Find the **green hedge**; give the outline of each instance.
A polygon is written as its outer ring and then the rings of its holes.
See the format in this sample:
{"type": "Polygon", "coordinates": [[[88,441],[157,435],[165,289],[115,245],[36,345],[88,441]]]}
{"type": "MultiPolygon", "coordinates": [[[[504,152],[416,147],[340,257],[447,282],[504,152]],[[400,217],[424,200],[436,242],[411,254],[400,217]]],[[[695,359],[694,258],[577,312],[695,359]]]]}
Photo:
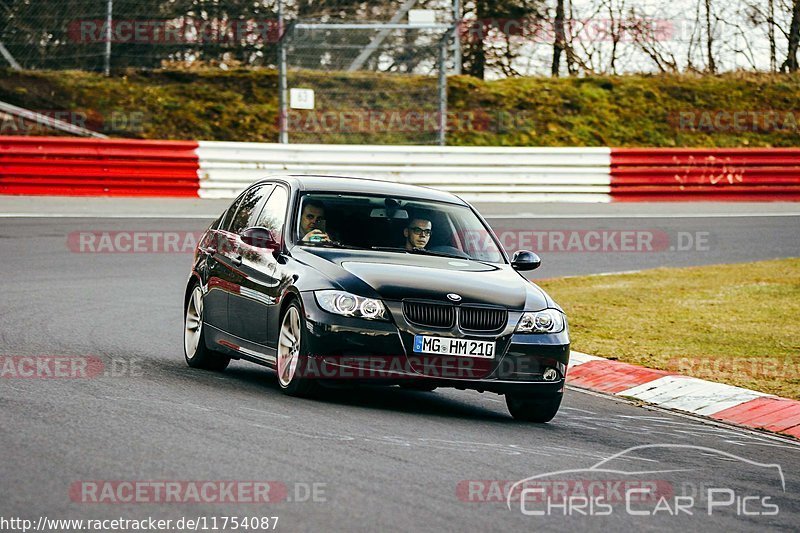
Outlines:
{"type": "MultiPolygon", "coordinates": [[[[764,74],[729,74],[718,76],[669,75],[568,78],[523,78],[483,81],[465,76],[449,78],[449,106],[454,129],[449,136],[449,145],[554,146],[752,146],[800,146],[800,126],[793,120],[800,117],[800,76],[764,74]],[[734,112],[739,112],[739,126],[733,124],[734,112]]],[[[13,72],[0,70],[0,100],[34,110],[71,111],[87,117],[88,125],[116,137],[253,141],[274,142],[277,138],[277,76],[272,70],[132,71],[107,79],[98,74],[70,71],[13,72]]],[[[350,76],[305,72],[304,85],[316,86],[323,109],[429,110],[435,95],[423,106],[419,97],[432,82],[428,79],[387,75],[361,74],[350,76]],[[345,77],[348,90],[331,91],[345,77]]],[[[379,142],[406,143],[420,142],[421,135],[399,133],[372,139],[379,142]]],[[[349,134],[329,137],[333,142],[370,142],[369,136],[349,134]]],[[[4,121],[1,133],[14,133],[15,123],[4,121]]]]}

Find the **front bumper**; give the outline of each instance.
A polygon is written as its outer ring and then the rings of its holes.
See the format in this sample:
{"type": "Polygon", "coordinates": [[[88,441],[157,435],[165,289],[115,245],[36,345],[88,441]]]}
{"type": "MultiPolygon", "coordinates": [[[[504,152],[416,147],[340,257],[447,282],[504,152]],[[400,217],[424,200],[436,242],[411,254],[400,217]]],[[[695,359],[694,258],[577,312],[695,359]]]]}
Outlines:
{"type": "Polygon", "coordinates": [[[319,307],[312,292],[302,293],[306,327],[306,348],[309,355],[306,369],[310,377],[326,380],[342,380],[379,384],[424,383],[432,386],[516,394],[551,394],[563,391],[570,351],[568,331],[555,334],[516,334],[514,330],[521,312],[509,312],[509,326],[494,334],[470,334],[459,332],[445,332],[420,328],[406,322],[403,316],[400,302],[385,302],[393,321],[375,321],[346,317],[326,312],[319,307]],[[447,336],[479,340],[490,340],[496,342],[496,355],[491,359],[457,356],[426,355],[412,352],[413,338],[417,334],[447,336]],[[548,367],[557,370],[557,379],[550,381],[544,380],[543,373],[548,367]]]}

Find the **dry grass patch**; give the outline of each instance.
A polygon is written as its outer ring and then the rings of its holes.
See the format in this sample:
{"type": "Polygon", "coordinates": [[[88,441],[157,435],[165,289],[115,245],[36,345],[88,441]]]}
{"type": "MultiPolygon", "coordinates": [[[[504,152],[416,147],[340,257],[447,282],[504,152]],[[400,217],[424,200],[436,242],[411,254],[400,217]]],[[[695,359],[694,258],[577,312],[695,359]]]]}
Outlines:
{"type": "Polygon", "coordinates": [[[800,400],[800,259],[785,259],[743,264],[650,270],[639,273],[544,280],[539,283],[563,306],[569,317],[573,346],[576,350],[653,368],[673,371],[792,398],[800,400]]]}

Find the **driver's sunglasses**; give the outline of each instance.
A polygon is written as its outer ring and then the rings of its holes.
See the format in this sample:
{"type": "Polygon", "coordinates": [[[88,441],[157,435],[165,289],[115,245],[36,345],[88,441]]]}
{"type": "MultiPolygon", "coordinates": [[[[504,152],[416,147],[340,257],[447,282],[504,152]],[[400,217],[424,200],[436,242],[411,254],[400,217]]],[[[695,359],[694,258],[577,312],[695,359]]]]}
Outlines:
{"type": "Polygon", "coordinates": [[[431,235],[431,229],[425,229],[418,227],[415,226],[410,228],[413,233],[417,236],[425,236],[427,237],[431,235]]]}

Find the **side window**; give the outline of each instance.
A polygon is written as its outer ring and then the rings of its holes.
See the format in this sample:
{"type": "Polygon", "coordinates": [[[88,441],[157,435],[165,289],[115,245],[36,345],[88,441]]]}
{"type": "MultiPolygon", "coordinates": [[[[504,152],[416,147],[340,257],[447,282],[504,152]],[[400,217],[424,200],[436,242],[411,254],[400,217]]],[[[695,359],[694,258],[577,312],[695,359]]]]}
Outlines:
{"type": "Polygon", "coordinates": [[[275,238],[279,239],[283,232],[289,195],[287,190],[281,186],[276,186],[274,191],[269,198],[254,225],[264,227],[273,231],[275,238]]]}
{"type": "Polygon", "coordinates": [[[472,225],[466,226],[463,219],[457,218],[454,221],[457,228],[456,235],[460,238],[463,251],[472,258],[480,261],[497,262],[502,262],[503,258],[502,254],[498,249],[494,242],[489,231],[481,226],[472,225]]]}
{"type": "Polygon", "coordinates": [[[227,231],[229,228],[233,219],[234,214],[236,213],[244,195],[244,192],[230,205],[227,211],[223,214],[221,223],[218,225],[217,229],[227,231]]]}
{"type": "Polygon", "coordinates": [[[269,184],[259,191],[260,198],[256,206],[251,211],[246,224],[243,229],[259,225],[258,222],[259,216],[268,200],[274,186],[273,184],[269,184]]]}
{"type": "Polygon", "coordinates": [[[264,193],[269,191],[273,185],[271,184],[265,184],[265,185],[254,187],[248,190],[242,195],[235,213],[230,221],[226,225],[226,230],[237,234],[247,227],[250,217],[262,198],[264,193]]]}

